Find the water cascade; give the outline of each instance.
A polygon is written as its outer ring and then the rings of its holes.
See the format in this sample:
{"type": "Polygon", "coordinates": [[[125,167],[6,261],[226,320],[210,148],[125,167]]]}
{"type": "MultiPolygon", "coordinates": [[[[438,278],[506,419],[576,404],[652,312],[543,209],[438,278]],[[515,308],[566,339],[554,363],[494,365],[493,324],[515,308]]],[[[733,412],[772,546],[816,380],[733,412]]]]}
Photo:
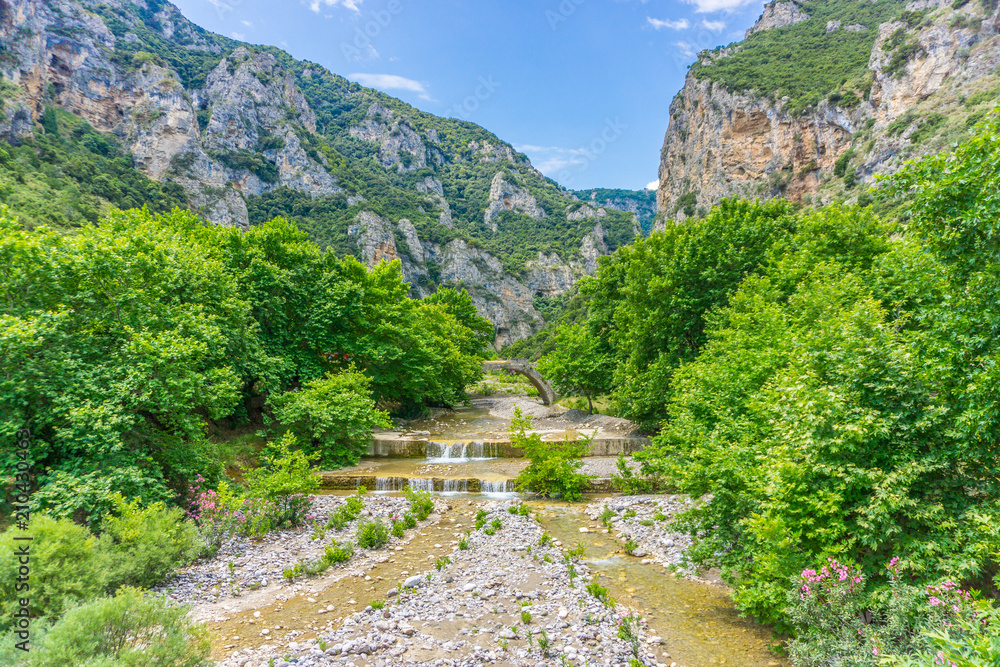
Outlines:
{"type": "Polygon", "coordinates": [[[458,442],[454,443],[432,442],[427,442],[427,461],[434,463],[458,463],[496,458],[500,452],[497,443],[485,443],[481,441],[473,441],[471,442],[458,442]]]}

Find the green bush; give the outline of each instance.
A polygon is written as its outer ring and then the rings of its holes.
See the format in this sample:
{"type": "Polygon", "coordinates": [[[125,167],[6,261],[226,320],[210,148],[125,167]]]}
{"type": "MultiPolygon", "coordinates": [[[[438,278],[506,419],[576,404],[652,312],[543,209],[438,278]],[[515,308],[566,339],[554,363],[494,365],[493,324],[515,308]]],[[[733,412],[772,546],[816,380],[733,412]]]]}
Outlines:
{"type": "Polygon", "coordinates": [[[174,667],[200,667],[210,665],[209,657],[211,648],[206,626],[192,623],[184,606],[171,606],[161,597],[124,586],[115,597],[97,599],[71,609],[43,635],[38,643],[32,645],[28,663],[29,667],[65,667],[69,665],[100,665],[110,667],[157,667],[163,665],[174,667]]]}
{"type": "Polygon", "coordinates": [[[331,373],[320,379],[309,381],[300,390],[288,392],[272,399],[277,418],[284,424],[291,426],[304,436],[307,449],[325,466],[355,465],[368,446],[375,428],[387,428],[392,425],[387,414],[376,408],[370,389],[371,380],[352,366],[336,374],[331,373]]]}
{"type": "Polygon", "coordinates": [[[353,545],[349,542],[334,542],[325,548],[324,559],[331,564],[335,564],[348,561],[353,556],[354,550],[353,545]]]}
{"type": "Polygon", "coordinates": [[[635,495],[653,493],[662,489],[663,481],[656,473],[645,475],[636,473],[622,454],[616,461],[618,472],[613,474],[611,478],[614,488],[623,495],[635,495]]]}
{"type": "Polygon", "coordinates": [[[434,506],[431,493],[427,491],[417,491],[407,488],[404,492],[405,496],[410,502],[410,507],[409,512],[419,521],[425,520],[434,511],[434,506]]]}
{"type": "MultiPolygon", "coordinates": [[[[53,519],[44,515],[36,515],[30,520],[29,533],[33,538],[30,544],[30,596],[32,616],[53,620],[58,619],[67,609],[104,593],[107,587],[108,558],[99,541],[89,530],[74,523],[68,519],[53,519]]],[[[0,535],[0,626],[0,630],[10,627],[13,613],[18,609],[18,598],[26,596],[16,590],[19,565],[15,552],[20,543],[13,538],[22,535],[22,531],[11,528],[0,535]]]]}
{"type": "Polygon", "coordinates": [[[389,529],[380,519],[375,519],[370,521],[363,521],[358,525],[356,533],[356,539],[359,546],[368,549],[375,549],[380,547],[388,542],[389,534],[389,529]]]}
{"type": "Polygon", "coordinates": [[[514,407],[514,415],[509,428],[511,445],[522,451],[524,456],[530,460],[529,465],[521,471],[515,481],[519,490],[535,492],[547,497],[558,496],[570,501],[575,501],[581,498],[590,476],[578,472],[583,465],[583,457],[589,453],[592,437],[571,440],[567,437],[564,441],[543,442],[539,433],[526,434],[526,430],[531,428],[530,418],[525,418],[519,407],[514,407]]]}
{"type": "Polygon", "coordinates": [[[111,591],[122,585],[147,588],[162,582],[174,569],[190,564],[206,548],[194,524],[184,520],[184,512],[178,508],[167,508],[161,502],[141,509],[138,500],[126,502],[119,494],[116,498],[116,515],[107,516],[102,524],[101,545],[108,557],[106,577],[111,591]]]}

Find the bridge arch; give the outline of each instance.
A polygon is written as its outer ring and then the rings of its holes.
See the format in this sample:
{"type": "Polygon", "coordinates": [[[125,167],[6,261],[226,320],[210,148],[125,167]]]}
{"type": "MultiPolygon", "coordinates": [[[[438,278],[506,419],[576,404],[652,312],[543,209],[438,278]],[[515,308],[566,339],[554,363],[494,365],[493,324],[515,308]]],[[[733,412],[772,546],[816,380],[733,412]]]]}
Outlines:
{"type": "Polygon", "coordinates": [[[558,396],[545,379],[526,358],[516,358],[507,360],[484,361],[483,366],[483,371],[496,370],[507,370],[516,372],[525,376],[538,391],[544,405],[551,405],[555,403],[558,396]]]}

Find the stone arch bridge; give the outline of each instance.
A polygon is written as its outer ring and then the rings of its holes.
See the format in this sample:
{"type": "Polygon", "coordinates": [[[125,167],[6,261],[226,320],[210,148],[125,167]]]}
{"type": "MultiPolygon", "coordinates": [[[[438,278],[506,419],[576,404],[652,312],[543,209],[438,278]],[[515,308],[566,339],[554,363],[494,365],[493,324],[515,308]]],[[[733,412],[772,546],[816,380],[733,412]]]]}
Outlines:
{"type": "Polygon", "coordinates": [[[483,371],[496,370],[507,370],[519,373],[527,377],[532,384],[538,391],[544,405],[553,405],[557,399],[556,393],[545,379],[526,358],[516,358],[507,360],[484,361],[483,366],[483,371]]]}

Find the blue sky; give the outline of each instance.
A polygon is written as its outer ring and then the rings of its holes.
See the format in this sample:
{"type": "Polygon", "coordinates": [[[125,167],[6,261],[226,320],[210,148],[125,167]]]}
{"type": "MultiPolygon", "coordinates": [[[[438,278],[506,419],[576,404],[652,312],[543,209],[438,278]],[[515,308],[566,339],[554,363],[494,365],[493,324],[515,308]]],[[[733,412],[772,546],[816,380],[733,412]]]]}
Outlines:
{"type": "Polygon", "coordinates": [[[569,188],[605,187],[639,189],[655,181],[670,102],[681,86],[697,51],[738,40],[759,15],[764,0],[480,0],[473,2],[444,0],[174,0],[187,17],[207,29],[245,41],[282,47],[297,58],[314,61],[352,80],[382,90],[428,112],[478,123],[527,154],[541,171],[569,188]]]}

